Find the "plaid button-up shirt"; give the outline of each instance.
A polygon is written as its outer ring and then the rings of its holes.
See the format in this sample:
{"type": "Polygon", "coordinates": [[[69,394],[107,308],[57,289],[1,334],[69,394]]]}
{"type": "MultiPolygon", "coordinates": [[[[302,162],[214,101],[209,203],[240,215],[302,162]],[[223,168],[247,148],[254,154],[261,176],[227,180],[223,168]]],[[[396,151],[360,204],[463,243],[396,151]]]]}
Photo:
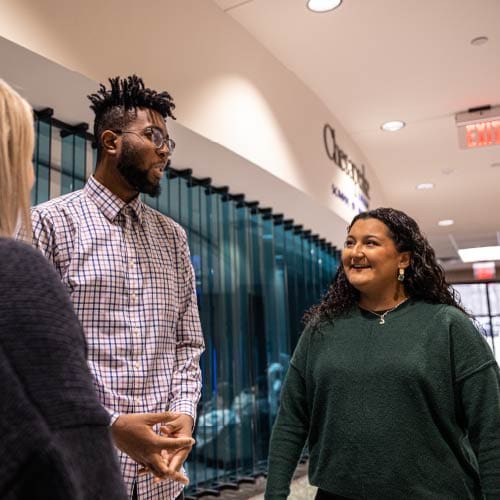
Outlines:
{"type": "MultiPolygon", "coordinates": [[[[185,232],[177,223],[146,205],[138,197],[127,204],[91,176],[83,190],[68,194],[39,205],[32,210],[34,244],[55,266],[72,299],[75,310],[84,328],[88,344],[88,362],[95,379],[95,386],[101,402],[109,412],[112,424],[121,413],[136,413],[170,411],[185,413],[196,419],[196,406],[200,396],[201,380],[199,361],[204,345],[198,314],[193,272],[185,232]]],[[[173,499],[180,493],[183,485],[170,481],[154,484],[150,475],[137,476],[138,465],[124,453],[118,452],[124,479],[130,495],[136,481],[139,499],[173,499]]]]}

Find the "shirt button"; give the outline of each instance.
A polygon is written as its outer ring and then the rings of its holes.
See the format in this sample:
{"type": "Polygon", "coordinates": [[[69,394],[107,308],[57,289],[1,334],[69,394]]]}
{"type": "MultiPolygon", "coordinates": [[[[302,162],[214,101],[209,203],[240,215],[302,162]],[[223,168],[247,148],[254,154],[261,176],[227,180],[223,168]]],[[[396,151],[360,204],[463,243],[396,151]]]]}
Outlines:
{"type": "Polygon", "coordinates": [[[135,365],[134,365],[136,369],[140,369],[140,363],[138,362],[136,362],[135,365]]]}
{"type": "Polygon", "coordinates": [[[132,302],[136,302],[137,298],[136,294],[134,292],[131,296],[131,300],[132,302]]]}
{"type": "Polygon", "coordinates": [[[136,398],[135,401],[136,404],[139,405],[143,402],[141,400],[140,398],[136,398]]]}
{"type": "Polygon", "coordinates": [[[135,335],[139,335],[140,332],[139,329],[135,328],[133,330],[133,334],[135,335]]]}
{"type": "Polygon", "coordinates": [[[129,265],[132,270],[135,266],[135,262],[133,261],[131,261],[129,265]]]}

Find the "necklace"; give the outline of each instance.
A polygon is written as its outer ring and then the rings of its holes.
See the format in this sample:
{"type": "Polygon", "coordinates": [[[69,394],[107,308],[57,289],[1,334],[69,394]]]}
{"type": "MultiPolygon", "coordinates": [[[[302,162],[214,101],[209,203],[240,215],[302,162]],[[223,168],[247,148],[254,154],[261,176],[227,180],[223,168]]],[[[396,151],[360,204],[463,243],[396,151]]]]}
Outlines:
{"type": "Polygon", "coordinates": [[[380,314],[374,311],[368,309],[362,308],[365,310],[370,313],[374,314],[375,316],[379,317],[379,324],[381,325],[385,324],[385,316],[391,312],[392,312],[408,300],[408,298],[405,298],[404,300],[397,304],[393,307],[380,314]]]}

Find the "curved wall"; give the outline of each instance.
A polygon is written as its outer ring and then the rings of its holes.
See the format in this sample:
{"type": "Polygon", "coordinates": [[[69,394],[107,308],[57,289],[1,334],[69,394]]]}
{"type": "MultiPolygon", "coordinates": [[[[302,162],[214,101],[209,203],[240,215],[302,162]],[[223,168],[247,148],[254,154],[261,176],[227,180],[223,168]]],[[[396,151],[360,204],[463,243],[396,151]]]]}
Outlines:
{"type": "MultiPolygon", "coordinates": [[[[188,0],[158,0],[142,4],[117,0],[76,2],[57,0],[3,0],[0,35],[15,43],[92,81],[105,81],[109,75],[137,73],[141,75],[149,86],[169,89],[177,104],[178,123],[196,135],[221,146],[237,158],[236,164],[246,164],[244,169],[213,163],[209,168],[215,182],[229,185],[233,191],[242,191],[281,211],[337,244],[343,240],[346,221],[352,217],[354,211],[338,196],[332,195],[331,185],[352,198],[356,193],[351,179],[327,157],[323,142],[323,127],[327,122],[335,129],[337,143],[357,166],[365,165],[370,186],[370,207],[383,204],[384,196],[367,161],[330,112],[311,91],[234,21],[210,1],[188,0]],[[259,169],[266,175],[252,175],[259,169]],[[265,186],[274,185],[271,193],[265,186]]],[[[186,154],[197,163],[207,164],[191,143],[185,143],[186,154]]],[[[195,175],[207,175],[199,170],[194,166],[195,175]]],[[[84,95],[73,97],[85,103],[84,95]]]]}

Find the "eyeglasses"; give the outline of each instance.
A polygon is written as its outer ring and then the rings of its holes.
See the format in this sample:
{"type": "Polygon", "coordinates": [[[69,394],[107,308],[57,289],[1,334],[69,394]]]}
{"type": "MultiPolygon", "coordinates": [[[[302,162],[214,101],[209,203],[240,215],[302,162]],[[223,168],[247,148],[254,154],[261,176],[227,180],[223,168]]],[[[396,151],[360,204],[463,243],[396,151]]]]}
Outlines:
{"type": "Polygon", "coordinates": [[[161,149],[166,143],[168,151],[168,156],[171,156],[175,148],[176,144],[174,140],[167,136],[164,136],[163,131],[158,127],[153,126],[149,126],[141,131],[135,130],[120,130],[118,129],[112,130],[116,133],[132,133],[141,137],[144,135],[152,142],[156,149],[161,149]]]}

